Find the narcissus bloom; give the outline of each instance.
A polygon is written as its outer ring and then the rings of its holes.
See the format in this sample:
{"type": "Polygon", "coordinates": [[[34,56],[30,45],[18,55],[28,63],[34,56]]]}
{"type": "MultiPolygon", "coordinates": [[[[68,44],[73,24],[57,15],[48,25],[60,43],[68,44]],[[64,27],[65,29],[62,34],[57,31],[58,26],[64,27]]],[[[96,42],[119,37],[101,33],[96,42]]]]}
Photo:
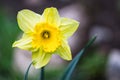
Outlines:
{"type": "Polygon", "coordinates": [[[79,25],[79,22],[76,21],[71,19],[66,18],[62,18],[60,17],[58,12],[56,8],[52,7],[50,8],[46,8],[43,13],[44,14],[40,15],[30,10],[26,9],[19,11],[17,16],[18,24],[20,28],[24,33],[21,39],[13,43],[13,47],[17,47],[21,49],[27,50],[32,52],[32,56],[33,66],[36,68],[40,68],[46,65],[49,61],[52,55],[53,54],[57,54],[61,57],[66,60],[70,60],[72,59],[71,54],[70,48],[68,44],[67,39],[75,32],[79,25]]]}

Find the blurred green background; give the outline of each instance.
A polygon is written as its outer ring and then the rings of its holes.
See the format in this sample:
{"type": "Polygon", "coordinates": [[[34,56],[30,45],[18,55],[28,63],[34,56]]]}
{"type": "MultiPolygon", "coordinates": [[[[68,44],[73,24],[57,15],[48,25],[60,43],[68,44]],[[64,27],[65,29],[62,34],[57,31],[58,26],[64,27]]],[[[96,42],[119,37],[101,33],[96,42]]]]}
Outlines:
{"type": "MultiPolygon", "coordinates": [[[[31,53],[26,51],[21,50],[16,48],[12,48],[12,43],[16,40],[18,40],[21,35],[22,31],[19,29],[16,18],[17,14],[18,11],[24,9],[29,9],[41,14],[46,7],[57,7],[59,11],[61,16],[64,17],[72,18],[79,21],[80,25],[78,29],[74,35],[69,39],[69,43],[71,47],[73,57],[84,47],[87,42],[92,36],[97,35],[97,38],[95,42],[88,51],[86,51],[85,55],[84,53],[76,68],[71,77],[71,80],[120,80],[120,0],[68,0],[1,0],[0,3],[0,80],[23,80],[25,71],[30,63],[31,59],[31,53]]],[[[57,56],[53,56],[50,63],[46,66],[45,80],[58,80],[60,76],[61,76],[69,62],[63,60],[57,56]]],[[[29,80],[38,80],[39,78],[40,69],[37,70],[32,67],[32,69],[30,72],[29,76],[29,80]]]]}

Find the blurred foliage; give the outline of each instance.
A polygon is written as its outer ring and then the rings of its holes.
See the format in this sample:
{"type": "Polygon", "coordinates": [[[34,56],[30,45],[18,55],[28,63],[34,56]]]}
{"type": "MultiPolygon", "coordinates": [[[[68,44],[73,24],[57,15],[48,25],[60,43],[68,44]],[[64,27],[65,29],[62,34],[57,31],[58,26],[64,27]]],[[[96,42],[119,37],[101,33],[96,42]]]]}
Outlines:
{"type": "Polygon", "coordinates": [[[64,71],[64,69],[67,67],[63,67],[59,68],[56,68],[47,70],[46,68],[45,75],[45,80],[59,80],[64,71]]]}
{"type": "Polygon", "coordinates": [[[0,13],[0,80],[17,80],[15,79],[18,77],[13,75],[15,75],[13,70],[12,69],[12,62],[13,52],[12,54],[13,48],[11,47],[13,42],[16,38],[16,36],[17,36],[19,32],[16,21],[15,19],[16,19],[15,17],[7,16],[7,15],[1,8],[0,13]],[[13,77],[17,77],[15,78],[13,77]]]}
{"type": "Polygon", "coordinates": [[[80,60],[76,69],[73,74],[72,80],[106,80],[105,77],[105,72],[107,59],[106,56],[100,54],[103,54],[101,53],[91,52],[93,51],[89,52],[87,50],[87,56],[84,56],[82,60],[80,60]]]}

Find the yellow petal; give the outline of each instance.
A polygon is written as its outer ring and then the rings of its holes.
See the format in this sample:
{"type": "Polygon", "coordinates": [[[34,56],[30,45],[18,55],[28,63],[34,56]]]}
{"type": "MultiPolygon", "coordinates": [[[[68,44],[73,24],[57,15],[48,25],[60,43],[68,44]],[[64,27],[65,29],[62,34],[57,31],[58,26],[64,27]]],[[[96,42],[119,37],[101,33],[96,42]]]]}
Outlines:
{"type": "Polygon", "coordinates": [[[59,14],[56,8],[52,7],[50,8],[46,8],[43,13],[42,16],[41,21],[48,23],[53,25],[58,26],[60,25],[60,19],[59,14]]]}
{"type": "Polygon", "coordinates": [[[57,54],[61,57],[66,60],[71,60],[72,58],[70,48],[67,42],[63,41],[62,45],[58,48],[56,54],[57,54]]]}
{"type": "Polygon", "coordinates": [[[33,29],[38,22],[40,22],[40,20],[41,16],[38,14],[32,11],[25,9],[20,11],[19,11],[17,16],[18,24],[21,30],[22,30],[26,33],[28,33],[32,31],[33,31],[33,29]]]}
{"type": "Polygon", "coordinates": [[[79,22],[76,21],[71,19],[65,18],[61,18],[61,23],[60,27],[61,31],[65,38],[68,38],[73,35],[73,34],[77,29],[79,25],[79,22]]]}
{"type": "Polygon", "coordinates": [[[22,38],[19,40],[14,42],[12,46],[13,47],[17,47],[21,49],[27,50],[31,50],[32,49],[31,45],[32,39],[29,35],[24,34],[22,38]]]}
{"type": "Polygon", "coordinates": [[[45,52],[41,49],[38,50],[34,52],[32,52],[32,56],[33,66],[38,69],[39,68],[43,67],[43,66],[47,65],[47,64],[50,60],[52,54],[51,53],[47,53],[45,52]]]}

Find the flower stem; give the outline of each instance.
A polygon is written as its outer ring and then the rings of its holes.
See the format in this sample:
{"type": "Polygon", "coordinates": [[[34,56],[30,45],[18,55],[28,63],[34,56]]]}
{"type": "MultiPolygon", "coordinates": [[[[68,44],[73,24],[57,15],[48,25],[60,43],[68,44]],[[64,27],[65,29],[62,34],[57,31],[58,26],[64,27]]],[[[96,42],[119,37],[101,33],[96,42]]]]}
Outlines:
{"type": "Polygon", "coordinates": [[[40,80],[44,80],[44,70],[45,70],[43,66],[41,69],[40,76],[40,80]]]}
{"type": "Polygon", "coordinates": [[[32,64],[31,62],[30,65],[29,65],[25,74],[24,80],[28,80],[28,75],[30,68],[32,64]]]}

